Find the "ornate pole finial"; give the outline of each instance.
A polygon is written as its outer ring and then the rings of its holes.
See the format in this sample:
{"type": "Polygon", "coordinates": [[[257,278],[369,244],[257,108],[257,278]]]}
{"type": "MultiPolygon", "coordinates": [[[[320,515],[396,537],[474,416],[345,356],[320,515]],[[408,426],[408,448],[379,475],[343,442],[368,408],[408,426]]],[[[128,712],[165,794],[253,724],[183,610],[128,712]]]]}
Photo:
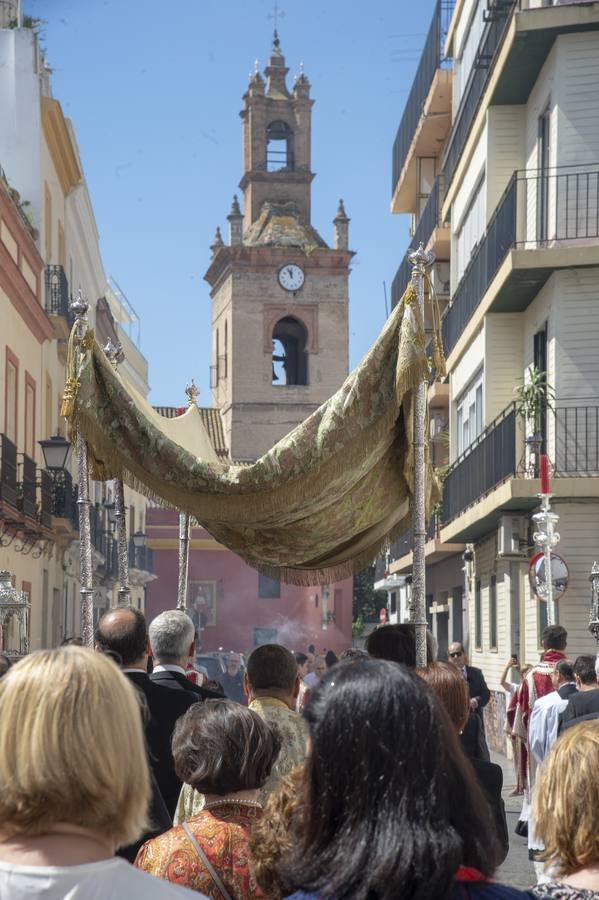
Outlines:
{"type": "Polygon", "coordinates": [[[113,368],[116,371],[120,362],[122,361],[123,355],[123,350],[120,343],[114,344],[110,338],[109,338],[103,350],[113,368]]]}
{"type": "Polygon", "coordinates": [[[197,399],[200,394],[200,390],[196,384],[194,379],[192,378],[190,382],[186,385],[185,389],[185,393],[187,397],[188,402],[188,406],[197,406],[197,399]]]}
{"type": "Polygon", "coordinates": [[[426,269],[430,267],[435,262],[435,254],[431,251],[426,251],[422,242],[419,243],[418,249],[408,252],[408,259],[413,268],[413,275],[423,275],[426,269]]]}
{"type": "Polygon", "coordinates": [[[69,307],[75,318],[76,319],[84,319],[87,314],[89,308],[89,304],[83,297],[81,289],[79,289],[75,300],[71,300],[69,307]]]}

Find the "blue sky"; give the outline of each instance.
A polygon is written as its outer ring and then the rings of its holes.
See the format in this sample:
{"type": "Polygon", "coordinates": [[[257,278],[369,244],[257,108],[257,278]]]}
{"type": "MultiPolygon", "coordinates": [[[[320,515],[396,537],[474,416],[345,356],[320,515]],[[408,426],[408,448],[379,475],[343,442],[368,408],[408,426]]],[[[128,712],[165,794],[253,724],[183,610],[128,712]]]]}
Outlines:
{"type": "MultiPolygon", "coordinates": [[[[158,404],[182,404],[184,383],[193,375],[201,388],[200,404],[209,406],[210,298],[203,276],[209,261],[209,248],[217,223],[226,237],[226,216],[241,176],[241,99],[256,58],[262,70],[269,55],[273,26],[271,0],[73,0],[24,0],[24,11],[45,20],[42,38],[53,73],[53,91],[74,123],[99,230],[106,273],[116,279],[141,318],[141,346],[150,363],[151,400],[158,404]]],[[[313,111],[313,224],[330,244],[338,197],[343,197],[350,220],[350,246],[357,251],[350,280],[350,361],[352,368],[373,342],[385,319],[384,280],[390,298],[390,284],[408,244],[408,217],[390,215],[392,143],[411,84],[433,9],[432,0],[416,4],[393,0],[350,3],[346,0],[280,0],[284,15],[279,19],[280,44],[290,70],[289,84],[302,61],[316,101],[313,111]]]]}

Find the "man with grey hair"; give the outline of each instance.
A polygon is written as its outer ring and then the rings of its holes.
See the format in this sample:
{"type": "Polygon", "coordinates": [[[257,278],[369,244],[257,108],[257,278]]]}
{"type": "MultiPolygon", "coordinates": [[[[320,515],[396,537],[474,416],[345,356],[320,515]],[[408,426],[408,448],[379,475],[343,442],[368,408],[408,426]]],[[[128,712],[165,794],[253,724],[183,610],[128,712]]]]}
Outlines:
{"type": "Polygon", "coordinates": [[[179,691],[190,691],[198,695],[198,699],[220,698],[222,694],[195,684],[186,677],[186,669],[188,660],[195,655],[195,630],[193,622],[189,616],[181,610],[167,610],[158,615],[149,625],[149,640],[155,665],[151,677],[152,681],[164,687],[179,691]]]}

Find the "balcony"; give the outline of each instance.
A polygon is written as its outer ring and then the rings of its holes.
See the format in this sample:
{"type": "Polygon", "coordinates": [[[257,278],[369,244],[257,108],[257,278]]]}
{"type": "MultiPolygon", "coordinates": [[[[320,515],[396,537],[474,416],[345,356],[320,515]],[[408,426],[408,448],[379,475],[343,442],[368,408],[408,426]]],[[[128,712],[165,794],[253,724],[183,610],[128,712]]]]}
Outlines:
{"type": "Polygon", "coordinates": [[[148,546],[136,547],[132,538],[130,538],[128,547],[129,561],[129,565],[130,569],[134,569],[145,572],[153,573],[153,550],[148,546]]]}
{"type": "MultiPolygon", "coordinates": [[[[442,177],[436,179],[433,188],[418,222],[408,249],[401,264],[398,268],[391,287],[391,303],[393,309],[400,300],[410,280],[412,268],[407,257],[410,250],[415,249],[422,243],[426,249],[432,250],[439,261],[448,260],[450,243],[448,228],[444,227],[441,217],[442,197],[443,199],[442,177]]],[[[446,292],[444,288],[444,279],[437,278],[435,289],[439,296],[443,296],[446,292]]],[[[431,276],[434,280],[436,272],[434,270],[431,276]]]]}
{"type": "MultiPolygon", "coordinates": [[[[439,533],[440,519],[437,514],[433,514],[427,526],[426,532],[425,555],[427,565],[433,565],[452,555],[462,552],[464,548],[464,544],[445,544],[440,541],[439,533]]],[[[405,574],[411,570],[413,562],[413,531],[409,530],[401,536],[391,547],[391,561],[389,565],[389,571],[393,574],[405,574]]]]}
{"type": "Polygon", "coordinates": [[[2,511],[2,518],[14,518],[14,514],[17,510],[17,447],[6,435],[0,434],[0,508],[2,511]]]}
{"type": "Polygon", "coordinates": [[[70,298],[68,281],[62,265],[47,265],[45,271],[45,312],[52,317],[57,337],[67,337],[74,320],[69,308],[70,298]]]}
{"type": "Polygon", "coordinates": [[[79,514],[77,500],[77,489],[73,484],[71,473],[67,470],[63,469],[57,471],[53,477],[52,492],[53,505],[52,512],[55,520],[54,525],[57,530],[64,533],[65,537],[73,537],[73,532],[79,531],[79,514]]]}
{"type": "Polygon", "coordinates": [[[487,312],[513,312],[525,310],[555,269],[596,264],[597,242],[599,235],[599,165],[577,166],[515,172],[487,227],[485,233],[473,250],[470,261],[455,290],[442,324],[444,347],[448,356],[457,348],[460,353],[468,339],[463,335],[466,327],[476,329],[487,312]]]}
{"type": "MultiPolygon", "coordinates": [[[[491,530],[502,512],[510,510],[528,511],[538,505],[539,482],[526,464],[525,447],[521,425],[514,404],[510,404],[450,467],[444,480],[441,534],[443,541],[475,541],[491,530]]],[[[595,479],[599,472],[599,406],[570,406],[567,401],[558,401],[554,413],[548,414],[547,432],[548,448],[553,470],[552,492],[558,496],[569,497],[599,496],[599,484],[595,479]]]]}
{"type": "Polygon", "coordinates": [[[416,158],[426,156],[436,158],[449,130],[451,119],[451,80],[450,61],[444,57],[444,43],[455,0],[437,0],[433,16],[419,64],[393,145],[392,164],[392,213],[411,212],[415,209],[416,187],[416,158]]]}
{"type": "Polygon", "coordinates": [[[480,104],[509,21],[516,6],[515,0],[492,0],[487,11],[487,25],[483,33],[475,60],[449,135],[443,158],[443,170],[446,187],[450,187],[467,140],[471,132],[475,116],[480,104]]]}

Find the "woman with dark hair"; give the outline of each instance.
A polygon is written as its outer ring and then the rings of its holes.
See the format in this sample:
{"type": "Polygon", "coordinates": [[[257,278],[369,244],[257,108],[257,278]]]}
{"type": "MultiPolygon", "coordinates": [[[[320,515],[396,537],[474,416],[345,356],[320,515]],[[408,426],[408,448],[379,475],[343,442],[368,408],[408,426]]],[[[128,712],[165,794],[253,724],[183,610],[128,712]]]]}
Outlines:
{"type": "Polygon", "coordinates": [[[248,845],[252,827],[263,812],[258,800],[259,790],[265,783],[280,749],[280,740],[257,713],[233,701],[222,699],[193,704],[178,721],[173,736],[172,747],[176,773],[182,780],[203,794],[205,802],[203,808],[188,821],[145,843],[135,861],[135,866],[153,875],[192,889],[216,900],[245,900],[262,896],[248,865],[248,845]]]}
{"type": "Polygon", "coordinates": [[[495,869],[498,853],[488,806],[459,746],[454,729],[432,691],[413,673],[397,663],[373,659],[338,665],[328,673],[314,691],[306,714],[312,747],[304,769],[301,820],[293,826],[294,849],[281,860],[279,873],[295,900],[314,898],[341,900],[417,900],[523,898],[527,896],[514,889],[492,884],[488,880],[495,869]]]}

